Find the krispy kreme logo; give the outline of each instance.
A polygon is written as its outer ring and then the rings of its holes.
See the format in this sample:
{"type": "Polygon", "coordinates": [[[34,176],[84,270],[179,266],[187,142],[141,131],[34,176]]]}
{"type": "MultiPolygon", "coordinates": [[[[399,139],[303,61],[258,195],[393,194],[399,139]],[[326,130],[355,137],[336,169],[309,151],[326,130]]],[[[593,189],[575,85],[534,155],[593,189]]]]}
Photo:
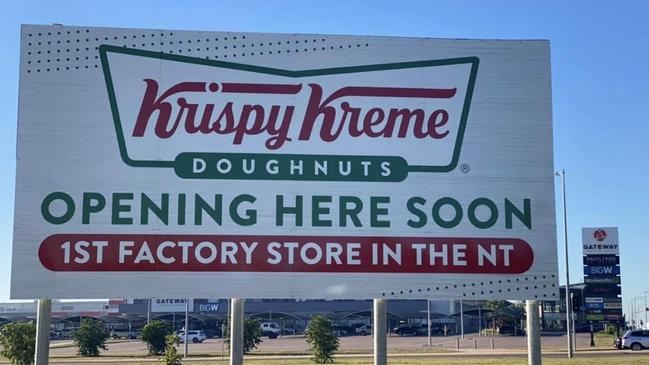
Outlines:
{"type": "Polygon", "coordinates": [[[474,57],[297,71],[284,70],[102,45],[100,53],[122,160],[132,167],[172,167],[181,178],[222,179],[360,181],[402,181],[412,172],[445,172],[453,170],[458,162],[479,60],[474,57]]]}

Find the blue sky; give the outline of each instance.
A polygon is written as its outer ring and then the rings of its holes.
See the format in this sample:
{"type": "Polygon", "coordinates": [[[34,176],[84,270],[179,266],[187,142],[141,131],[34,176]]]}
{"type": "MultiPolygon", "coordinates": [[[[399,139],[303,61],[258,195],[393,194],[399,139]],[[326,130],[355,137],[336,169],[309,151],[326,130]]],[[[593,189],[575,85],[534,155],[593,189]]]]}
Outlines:
{"type": "MultiPolygon", "coordinates": [[[[555,167],[566,169],[567,183],[570,262],[574,279],[581,279],[581,226],[620,226],[623,291],[625,302],[649,289],[647,270],[649,240],[643,230],[649,222],[646,208],[649,204],[648,142],[649,136],[648,68],[649,2],[641,1],[445,1],[367,1],[207,1],[203,2],[119,1],[68,1],[62,2],[4,1],[0,18],[0,36],[3,48],[0,67],[0,171],[0,281],[0,301],[8,299],[15,171],[15,145],[17,110],[19,35],[21,23],[80,25],[121,27],[270,32],[348,34],[465,38],[525,39],[550,39],[552,49],[555,167]]],[[[562,241],[560,198],[557,194],[559,245],[562,241]]],[[[559,263],[564,262],[561,245],[559,263]]]]}

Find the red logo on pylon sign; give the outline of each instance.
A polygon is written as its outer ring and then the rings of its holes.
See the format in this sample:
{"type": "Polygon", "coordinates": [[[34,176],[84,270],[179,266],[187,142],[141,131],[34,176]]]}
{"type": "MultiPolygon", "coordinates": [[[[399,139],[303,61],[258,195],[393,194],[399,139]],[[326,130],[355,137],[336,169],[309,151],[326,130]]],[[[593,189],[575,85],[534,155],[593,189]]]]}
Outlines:
{"type": "Polygon", "coordinates": [[[602,241],[607,238],[605,237],[607,236],[606,231],[605,231],[602,229],[598,229],[594,231],[593,236],[597,241],[602,241]]]}

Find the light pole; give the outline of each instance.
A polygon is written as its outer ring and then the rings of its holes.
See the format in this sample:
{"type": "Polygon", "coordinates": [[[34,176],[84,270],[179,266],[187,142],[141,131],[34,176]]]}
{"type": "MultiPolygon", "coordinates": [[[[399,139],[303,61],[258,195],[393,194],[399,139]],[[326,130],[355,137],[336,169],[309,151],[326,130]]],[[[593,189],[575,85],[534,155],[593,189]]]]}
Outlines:
{"type": "Polygon", "coordinates": [[[570,284],[569,267],[568,244],[567,221],[566,196],[565,179],[565,171],[563,168],[560,172],[555,172],[555,176],[561,176],[562,185],[563,207],[564,238],[564,252],[565,258],[566,280],[565,298],[566,308],[566,325],[568,341],[568,357],[572,359],[573,354],[572,325],[572,303],[569,303],[570,299],[570,284]]]}
{"type": "Polygon", "coordinates": [[[649,291],[645,291],[647,292],[644,292],[644,329],[649,329],[649,323],[647,323],[647,312],[649,311],[649,307],[647,307],[647,294],[649,294],[649,291]]]}
{"type": "MultiPolygon", "coordinates": [[[[632,316],[634,324],[634,329],[639,328],[643,328],[639,326],[640,318],[641,318],[638,312],[639,312],[636,306],[636,302],[642,299],[644,299],[646,304],[646,293],[648,292],[645,292],[645,296],[637,296],[632,299],[632,316]]],[[[646,306],[644,307],[645,311],[645,318],[646,318],[646,306]]],[[[646,323],[646,319],[645,319],[645,323],[643,323],[643,327],[646,323]]]]}

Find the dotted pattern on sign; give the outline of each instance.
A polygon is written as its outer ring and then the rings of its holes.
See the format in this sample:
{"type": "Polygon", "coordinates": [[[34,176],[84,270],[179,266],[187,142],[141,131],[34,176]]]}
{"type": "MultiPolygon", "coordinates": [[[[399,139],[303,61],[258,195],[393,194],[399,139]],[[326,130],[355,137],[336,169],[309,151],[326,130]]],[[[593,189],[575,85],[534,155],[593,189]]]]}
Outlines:
{"type": "Polygon", "coordinates": [[[554,288],[556,288],[556,284],[540,283],[537,281],[541,280],[545,281],[549,278],[555,279],[555,274],[550,275],[525,276],[514,278],[485,280],[477,283],[449,284],[440,284],[423,288],[408,289],[385,292],[381,293],[381,297],[396,297],[403,295],[407,296],[413,294],[433,294],[441,292],[459,292],[458,297],[469,297],[495,295],[502,296],[507,293],[516,294],[512,297],[520,297],[523,293],[536,292],[533,296],[536,299],[556,299],[557,295],[556,290],[552,290],[551,296],[542,295],[542,298],[537,294],[540,290],[554,288]]]}
{"type": "Polygon", "coordinates": [[[144,31],[140,30],[64,27],[44,27],[45,31],[31,31],[23,34],[23,71],[29,74],[45,72],[58,72],[96,69],[101,67],[98,49],[103,44],[154,51],[165,53],[212,59],[227,60],[233,62],[244,57],[279,55],[296,55],[312,52],[329,52],[337,50],[351,50],[369,47],[369,43],[362,42],[340,43],[340,37],[297,35],[282,35],[196,32],[178,31],[144,31]]]}

